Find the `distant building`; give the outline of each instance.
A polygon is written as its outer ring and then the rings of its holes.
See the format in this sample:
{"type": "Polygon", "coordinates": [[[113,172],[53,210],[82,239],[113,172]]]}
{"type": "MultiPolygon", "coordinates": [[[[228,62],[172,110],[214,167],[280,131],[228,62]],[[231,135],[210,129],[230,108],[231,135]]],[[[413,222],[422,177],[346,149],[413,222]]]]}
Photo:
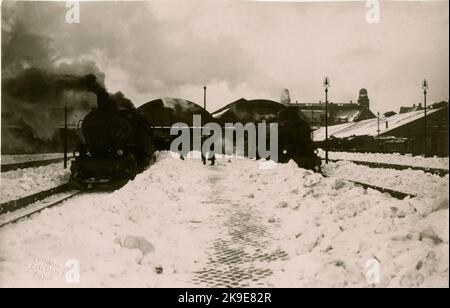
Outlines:
{"type": "Polygon", "coordinates": [[[413,106],[412,107],[408,107],[402,106],[400,108],[399,114],[401,114],[411,112],[423,110],[425,108],[423,108],[421,103],[417,104],[419,105],[413,104],[413,106]]]}
{"type": "MultiPolygon", "coordinates": [[[[376,116],[370,109],[370,102],[366,88],[359,91],[358,103],[339,103],[329,102],[328,107],[328,125],[335,125],[344,123],[355,122],[375,118],[376,116]]],[[[325,125],[325,102],[320,102],[318,103],[302,103],[298,104],[302,113],[312,127],[319,127],[325,125]]]]}
{"type": "Polygon", "coordinates": [[[286,104],[291,104],[291,100],[289,90],[287,89],[283,89],[281,95],[280,102],[283,104],[288,105],[286,104]]]}
{"type": "Polygon", "coordinates": [[[369,109],[370,105],[370,101],[368,97],[368,93],[366,89],[362,88],[361,90],[360,88],[359,94],[358,103],[362,109],[370,110],[369,109]]]}
{"type": "Polygon", "coordinates": [[[390,111],[383,113],[383,116],[386,117],[390,117],[396,115],[397,113],[393,111],[390,111]]]}
{"type": "MultiPolygon", "coordinates": [[[[426,145],[424,132],[425,120],[423,109],[381,117],[379,121],[376,119],[372,119],[356,122],[337,125],[328,128],[329,148],[336,151],[377,152],[393,152],[419,154],[426,154],[442,156],[448,156],[448,145],[449,135],[448,102],[444,102],[434,103],[427,107],[427,141],[426,145]]],[[[322,127],[314,132],[314,140],[319,146],[323,146],[322,142],[325,140],[325,128],[322,127]]]]}

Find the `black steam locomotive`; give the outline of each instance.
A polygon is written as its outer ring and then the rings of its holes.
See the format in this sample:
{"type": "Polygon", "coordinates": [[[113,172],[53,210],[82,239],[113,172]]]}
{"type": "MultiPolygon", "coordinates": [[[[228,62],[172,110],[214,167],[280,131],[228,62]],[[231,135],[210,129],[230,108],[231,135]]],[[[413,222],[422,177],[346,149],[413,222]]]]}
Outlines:
{"type": "Polygon", "coordinates": [[[277,115],[279,143],[278,145],[279,155],[279,160],[281,163],[285,163],[292,159],[296,162],[299,167],[312,170],[319,172],[321,171],[321,159],[319,158],[311,136],[311,129],[308,122],[302,117],[298,107],[294,106],[287,106],[279,111],[277,115]]]}
{"type": "Polygon", "coordinates": [[[142,171],[150,164],[154,154],[151,129],[148,121],[133,108],[122,108],[116,104],[107,92],[103,88],[99,88],[94,91],[97,95],[97,108],[92,110],[82,121],[81,129],[82,137],[74,153],[75,160],[71,163],[71,173],[72,181],[85,187],[90,185],[106,183],[111,184],[116,183],[120,184],[130,179],[134,179],[137,174],[142,171]]]}

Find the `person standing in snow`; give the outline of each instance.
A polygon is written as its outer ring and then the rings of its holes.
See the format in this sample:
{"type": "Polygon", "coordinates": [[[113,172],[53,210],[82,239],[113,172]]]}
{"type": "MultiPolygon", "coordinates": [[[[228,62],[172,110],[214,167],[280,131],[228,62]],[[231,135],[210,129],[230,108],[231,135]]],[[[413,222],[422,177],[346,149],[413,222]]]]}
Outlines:
{"type": "Polygon", "coordinates": [[[202,136],[202,145],[201,156],[203,165],[206,165],[207,160],[209,160],[211,161],[211,165],[215,165],[215,159],[216,161],[214,150],[214,144],[212,145],[210,150],[208,153],[208,158],[206,157],[206,153],[204,153],[203,149],[203,145],[205,141],[208,137],[206,136],[202,136]]]}

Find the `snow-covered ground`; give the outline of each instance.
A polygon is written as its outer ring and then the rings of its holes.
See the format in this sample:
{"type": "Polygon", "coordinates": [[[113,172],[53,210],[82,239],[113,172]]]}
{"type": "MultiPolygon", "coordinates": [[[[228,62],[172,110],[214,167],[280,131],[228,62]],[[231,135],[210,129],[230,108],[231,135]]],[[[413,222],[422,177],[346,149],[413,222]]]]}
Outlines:
{"type": "Polygon", "coordinates": [[[47,153],[43,154],[34,154],[12,155],[1,155],[1,156],[0,160],[1,164],[11,164],[27,162],[34,161],[48,160],[51,159],[63,158],[64,153],[47,153]]]}
{"type": "Polygon", "coordinates": [[[68,168],[64,170],[62,162],[49,165],[38,167],[21,169],[0,173],[0,202],[2,203],[20,198],[53,188],[69,181],[70,177],[70,163],[68,168]]]}
{"type": "Polygon", "coordinates": [[[327,165],[324,164],[322,168],[325,174],[341,178],[364,183],[395,190],[417,196],[426,197],[438,197],[449,194],[449,174],[443,177],[419,170],[410,170],[412,169],[399,170],[380,168],[373,168],[366,166],[358,165],[348,161],[340,161],[335,163],[331,162],[327,165]]]}
{"type": "MultiPolygon", "coordinates": [[[[417,167],[432,168],[449,169],[449,157],[427,157],[419,156],[403,155],[395,153],[394,154],[372,153],[364,153],[342,152],[333,152],[329,151],[329,159],[337,159],[358,161],[373,162],[391,164],[403,165],[417,167]]],[[[325,158],[325,153],[323,150],[319,150],[320,157],[325,158]]]]}
{"type": "MultiPolygon", "coordinates": [[[[366,190],[336,178],[323,176],[296,167],[295,163],[281,165],[270,162],[259,162],[246,159],[219,159],[216,166],[203,166],[199,160],[178,160],[163,152],[154,165],[120,190],[110,193],[90,193],[67,201],[61,206],[46,210],[28,220],[0,229],[0,286],[33,286],[162,287],[221,286],[304,287],[378,286],[383,287],[412,286],[448,287],[448,196],[399,200],[373,190],[366,190]],[[74,264],[80,264],[80,284],[67,284],[65,274],[73,274],[74,264]]],[[[73,282],[73,275],[69,275],[69,282],[73,282]]]]}

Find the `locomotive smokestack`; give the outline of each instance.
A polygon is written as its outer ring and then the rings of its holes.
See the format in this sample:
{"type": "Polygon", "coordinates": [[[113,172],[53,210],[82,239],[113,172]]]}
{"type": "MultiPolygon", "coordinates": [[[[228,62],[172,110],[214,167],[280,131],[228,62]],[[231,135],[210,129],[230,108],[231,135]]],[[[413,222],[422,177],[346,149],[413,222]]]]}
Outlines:
{"type": "Polygon", "coordinates": [[[95,93],[97,97],[97,105],[98,109],[104,110],[111,109],[111,105],[112,105],[110,101],[108,92],[103,88],[99,88],[95,93]]]}
{"type": "Polygon", "coordinates": [[[89,74],[81,78],[81,83],[87,90],[96,94],[97,100],[97,105],[98,109],[103,110],[108,110],[113,108],[112,104],[110,100],[109,94],[106,90],[97,80],[96,76],[92,74],[89,74]]]}

